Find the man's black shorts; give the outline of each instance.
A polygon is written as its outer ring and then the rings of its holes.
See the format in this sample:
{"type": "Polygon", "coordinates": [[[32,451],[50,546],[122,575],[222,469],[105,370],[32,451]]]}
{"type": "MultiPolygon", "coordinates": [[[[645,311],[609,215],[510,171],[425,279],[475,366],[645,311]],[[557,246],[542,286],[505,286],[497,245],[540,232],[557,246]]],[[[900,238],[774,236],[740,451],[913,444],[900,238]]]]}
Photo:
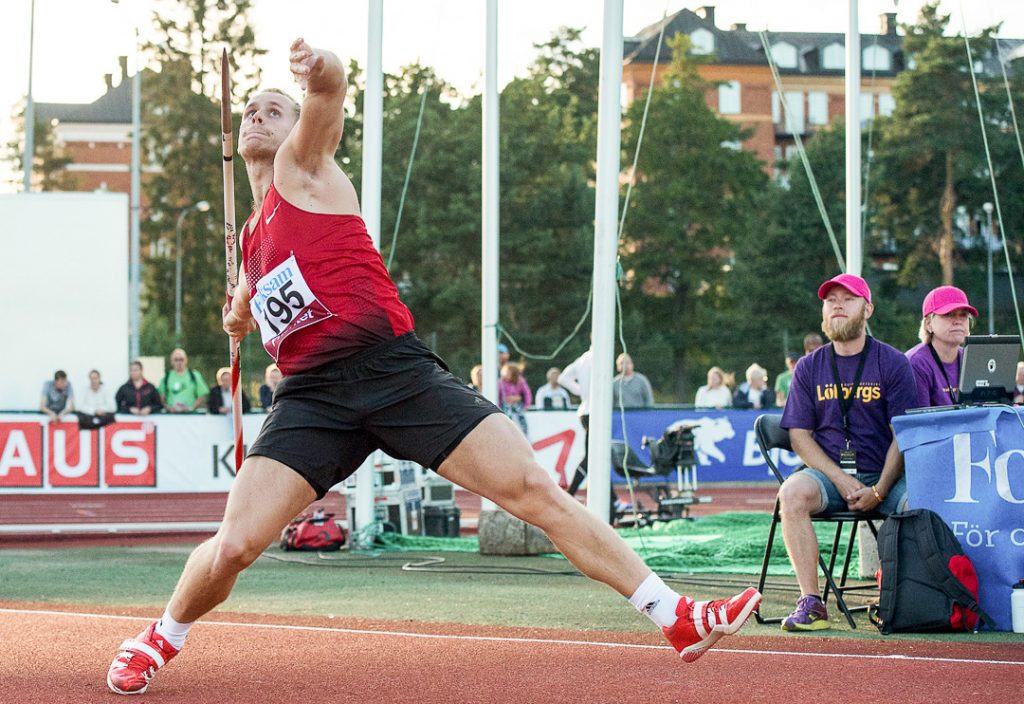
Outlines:
{"type": "Polygon", "coordinates": [[[302,475],[321,498],[330,488],[352,474],[372,451],[381,449],[393,458],[409,460],[436,470],[472,429],[488,415],[502,411],[449,372],[446,365],[411,332],[351,356],[283,379],[275,392],[273,407],[249,453],[278,460],[302,475]]]}

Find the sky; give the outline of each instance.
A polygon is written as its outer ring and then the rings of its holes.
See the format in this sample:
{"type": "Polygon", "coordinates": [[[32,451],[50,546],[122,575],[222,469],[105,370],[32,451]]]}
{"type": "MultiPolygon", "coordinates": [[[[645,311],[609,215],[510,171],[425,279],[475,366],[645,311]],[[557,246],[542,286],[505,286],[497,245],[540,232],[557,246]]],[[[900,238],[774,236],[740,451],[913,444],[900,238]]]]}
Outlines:
{"type": "MultiPolygon", "coordinates": [[[[35,0],[35,17],[32,90],[36,102],[91,102],[103,94],[105,73],[119,74],[118,55],[133,55],[133,28],[137,23],[147,37],[150,15],[174,0],[35,0]]],[[[383,64],[387,72],[418,60],[464,92],[478,92],[483,75],[485,0],[384,0],[383,64]]],[[[291,88],[286,53],[295,36],[304,36],[313,46],[329,48],[346,61],[351,57],[366,66],[368,0],[254,0],[252,18],[258,44],[269,51],[262,59],[264,85],[291,88]]],[[[604,2],[600,0],[499,0],[499,79],[502,84],[523,73],[536,53],[532,45],[548,40],[560,26],[583,27],[583,42],[595,47],[601,44],[604,2]]],[[[718,27],[742,21],[752,30],[844,32],[847,22],[847,0],[821,0],[809,13],[807,0],[720,0],[715,4],[718,27]]],[[[3,0],[3,22],[0,31],[0,65],[6,66],[0,86],[0,140],[5,144],[12,136],[12,115],[17,101],[28,92],[29,77],[30,0],[3,0]]],[[[952,25],[960,30],[962,10],[969,33],[1002,20],[1002,36],[1024,38],[1024,3],[1017,0],[943,0],[942,10],[953,15],[952,25]]],[[[673,0],[623,0],[623,32],[627,36],[683,8],[695,9],[702,3],[673,0]]],[[[859,0],[860,31],[877,32],[880,13],[896,11],[900,22],[913,22],[923,0],[859,0]]],[[[0,164],[0,178],[6,181],[7,167],[0,164]]],[[[0,184],[0,193],[16,187],[0,184]]]]}

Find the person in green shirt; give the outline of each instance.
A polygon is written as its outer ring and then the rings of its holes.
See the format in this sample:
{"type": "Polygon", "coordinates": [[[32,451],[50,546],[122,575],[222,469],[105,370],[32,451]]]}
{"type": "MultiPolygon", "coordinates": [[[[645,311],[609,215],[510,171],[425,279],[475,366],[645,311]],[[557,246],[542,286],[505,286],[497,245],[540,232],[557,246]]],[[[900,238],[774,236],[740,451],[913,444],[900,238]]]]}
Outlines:
{"type": "Polygon", "coordinates": [[[799,355],[792,353],[788,353],[785,358],[786,370],[778,375],[774,387],[776,398],[776,406],[781,408],[785,406],[786,400],[788,397],[793,374],[799,355]]]}
{"type": "Polygon", "coordinates": [[[188,368],[188,359],[184,349],[177,348],[170,354],[170,360],[172,367],[163,378],[158,386],[159,391],[167,412],[174,413],[189,413],[204,408],[209,391],[209,387],[198,373],[188,368]]]}

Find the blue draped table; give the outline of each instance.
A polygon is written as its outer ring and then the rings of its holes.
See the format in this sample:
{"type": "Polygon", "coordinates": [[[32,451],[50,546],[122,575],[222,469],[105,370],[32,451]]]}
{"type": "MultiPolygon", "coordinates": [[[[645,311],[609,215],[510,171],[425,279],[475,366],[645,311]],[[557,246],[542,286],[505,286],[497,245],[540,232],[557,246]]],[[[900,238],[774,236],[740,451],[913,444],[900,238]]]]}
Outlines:
{"type": "Polygon", "coordinates": [[[1001,406],[940,411],[896,417],[893,422],[899,447],[904,454],[910,507],[929,509],[938,513],[953,530],[978,573],[981,607],[996,621],[999,630],[1011,630],[1010,599],[1012,585],[1024,577],[1024,427],[1021,423],[1024,408],[1001,406]]]}

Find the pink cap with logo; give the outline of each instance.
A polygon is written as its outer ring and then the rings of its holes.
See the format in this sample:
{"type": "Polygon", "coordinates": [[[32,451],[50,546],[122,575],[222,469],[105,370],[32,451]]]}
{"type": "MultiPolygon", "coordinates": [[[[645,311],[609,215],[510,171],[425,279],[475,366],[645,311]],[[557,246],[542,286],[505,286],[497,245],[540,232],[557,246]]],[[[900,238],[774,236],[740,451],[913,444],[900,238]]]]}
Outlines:
{"type": "Polygon", "coordinates": [[[829,290],[836,285],[841,286],[856,296],[864,298],[867,303],[871,303],[871,292],[867,283],[863,278],[850,274],[845,273],[834,277],[821,285],[818,290],[818,297],[824,301],[829,290]]]}
{"type": "Polygon", "coordinates": [[[943,315],[959,309],[964,309],[977,318],[978,314],[977,309],[970,305],[966,294],[959,288],[952,286],[941,286],[934,289],[927,294],[922,305],[922,317],[926,317],[931,314],[943,315]]]}

